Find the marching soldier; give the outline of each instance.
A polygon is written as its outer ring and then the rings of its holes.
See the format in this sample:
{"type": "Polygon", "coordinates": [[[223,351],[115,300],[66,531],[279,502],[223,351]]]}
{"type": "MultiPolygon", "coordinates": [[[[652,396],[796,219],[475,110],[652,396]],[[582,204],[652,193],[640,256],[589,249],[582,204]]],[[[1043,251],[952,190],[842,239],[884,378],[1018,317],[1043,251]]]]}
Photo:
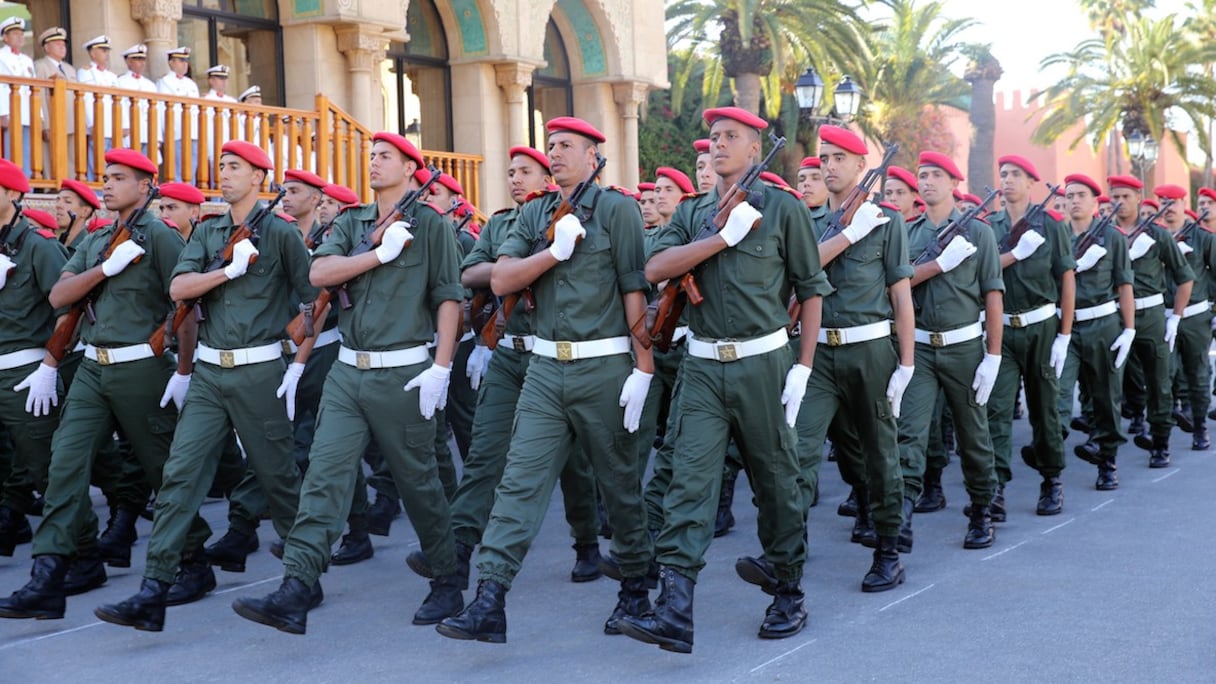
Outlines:
{"type": "Polygon", "coordinates": [[[656,208],[660,216],[660,225],[666,225],[670,222],[677,205],[688,195],[692,194],[694,190],[691,180],[682,172],[677,169],[669,167],[659,167],[655,173],[655,182],[656,208]]]}
{"type": "Polygon", "coordinates": [[[203,194],[196,186],[184,183],[165,183],[159,186],[160,192],[159,212],[162,220],[167,224],[177,229],[184,239],[189,240],[200,218],[201,206],[206,200],[203,194]]]}
{"type": "Polygon", "coordinates": [[[662,216],[659,214],[657,206],[657,196],[655,190],[655,184],[652,182],[640,182],[637,187],[637,201],[641,211],[644,228],[651,229],[662,224],[662,216]]]}
{"type": "Polygon", "coordinates": [[[891,165],[887,169],[887,175],[883,185],[883,200],[895,207],[907,224],[921,214],[915,207],[914,203],[918,196],[917,176],[910,171],[898,166],[891,165]]]}
{"type": "Polygon", "coordinates": [[[801,162],[797,178],[797,189],[802,195],[803,202],[808,208],[813,210],[826,204],[828,199],[828,191],[823,179],[823,174],[820,160],[816,157],[806,157],[801,162]]]}
{"type": "Polygon", "coordinates": [[[710,192],[717,180],[710,153],[710,141],[706,139],[699,139],[694,142],[694,149],[697,155],[695,165],[695,178],[697,186],[697,192],[710,192]]]}
{"type": "Polygon", "coordinates": [[[91,187],[84,183],[70,179],[64,179],[56,196],[54,212],[59,228],[59,240],[67,249],[69,256],[77,250],[88,235],[87,226],[96,212],[101,209],[101,202],[91,187]]]}

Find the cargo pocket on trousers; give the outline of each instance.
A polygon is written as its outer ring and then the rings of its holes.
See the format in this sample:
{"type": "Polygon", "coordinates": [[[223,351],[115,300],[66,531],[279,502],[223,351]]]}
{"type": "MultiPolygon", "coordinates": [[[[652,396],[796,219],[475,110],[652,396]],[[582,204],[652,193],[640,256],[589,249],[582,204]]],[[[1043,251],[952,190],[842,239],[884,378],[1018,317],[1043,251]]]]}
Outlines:
{"type": "Polygon", "coordinates": [[[151,434],[156,435],[172,435],[175,430],[177,422],[176,416],[172,416],[157,414],[152,414],[147,417],[148,429],[151,434]]]}
{"type": "Polygon", "coordinates": [[[891,404],[885,397],[875,401],[875,415],[881,420],[893,420],[893,416],[891,404]]]}
{"type": "Polygon", "coordinates": [[[274,419],[265,421],[264,428],[267,442],[277,442],[281,440],[293,440],[293,426],[291,422],[287,420],[274,419]]]}

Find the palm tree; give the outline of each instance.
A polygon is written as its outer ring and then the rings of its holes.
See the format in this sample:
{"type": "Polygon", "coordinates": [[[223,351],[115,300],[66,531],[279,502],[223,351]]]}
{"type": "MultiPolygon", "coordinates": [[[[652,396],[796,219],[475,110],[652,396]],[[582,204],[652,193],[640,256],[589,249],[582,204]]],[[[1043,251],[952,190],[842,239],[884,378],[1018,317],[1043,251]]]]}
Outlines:
{"type": "MultiPolygon", "coordinates": [[[[1187,28],[1197,40],[1209,45],[1216,43],[1216,0],[1200,0],[1186,3],[1191,16],[1184,22],[1187,28]]],[[[1203,148],[1205,159],[1204,167],[1201,176],[1201,186],[1211,187],[1213,180],[1213,151],[1209,144],[1203,148]]],[[[1209,79],[1216,77],[1216,66],[1210,61],[1202,65],[1203,71],[1209,79]]],[[[1214,136],[1214,128],[1216,122],[1209,116],[1206,126],[1206,131],[1210,142],[1214,136]]]]}
{"type": "Polygon", "coordinates": [[[973,130],[973,138],[969,153],[968,168],[969,187],[980,188],[994,185],[993,179],[995,123],[995,107],[993,96],[995,83],[1004,73],[999,61],[992,55],[990,45],[977,44],[967,47],[970,60],[964,73],[964,80],[971,84],[971,107],[969,117],[973,130]]]}

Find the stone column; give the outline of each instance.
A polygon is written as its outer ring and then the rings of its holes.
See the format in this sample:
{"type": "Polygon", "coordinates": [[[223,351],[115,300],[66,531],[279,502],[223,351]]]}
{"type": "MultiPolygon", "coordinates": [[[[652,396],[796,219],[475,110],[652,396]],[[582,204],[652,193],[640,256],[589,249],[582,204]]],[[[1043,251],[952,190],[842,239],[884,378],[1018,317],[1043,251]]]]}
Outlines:
{"type": "Polygon", "coordinates": [[[639,153],[638,146],[639,140],[638,135],[639,107],[645,104],[649,87],[645,84],[634,82],[613,83],[613,96],[619,107],[622,120],[623,141],[621,141],[620,154],[622,160],[619,173],[620,183],[626,187],[636,187],[639,180],[638,175],[639,153]]]}
{"type": "Polygon", "coordinates": [[[497,85],[504,91],[508,115],[507,140],[509,146],[528,145],[528,129],[530,118],[527,108],[526,89],[532,84],[532,76],[535,66],[531,64],[516,62],[494,64],[497,85]]]}
{"type": "MultiPolygon", "coordinates": [[[[148,45],[148,73],[151,79],[158,79],[168,73],[167,52],[176,46],[177,36],[177,23],[182,19],[182,0],[131,0],[131,17],[141,24],[145,34],[144,42],[148,45]]],[[[116,57],[120,50],[115,50],[116,57]]]]}
{"type": "Polygon", "coordinates": [[[356,24],[335,26],[338,50],[346,56],[351,76],[350,103],[349,113],[359,122],[374,129],[379,129],[382,124],[374,121],[375,111],[373,95],[376,91],[374,81],[377,68],[384,59],[387,48],[387,40],[383,28],[356,24]]]}

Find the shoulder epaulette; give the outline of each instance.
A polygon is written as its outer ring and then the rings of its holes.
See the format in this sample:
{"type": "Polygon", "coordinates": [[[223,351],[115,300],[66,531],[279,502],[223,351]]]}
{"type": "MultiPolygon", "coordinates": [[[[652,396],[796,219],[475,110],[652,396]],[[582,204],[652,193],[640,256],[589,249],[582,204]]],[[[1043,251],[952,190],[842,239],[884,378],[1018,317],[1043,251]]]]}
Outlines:
{"type": "Polygon", "coordinates": [[[38,235],[44,238],[49,239],[55,239],[56,237],[55,233],[51,229],[41,228],[33,231],[38,235]]]}
{"type": "Polygon", "coordinates": [[[491,216],[495,216],[509,212],[513,209],[509,207],[502,209],[498,210],[491,214],[491,216]]]}
{"type": "Polygon", "coordinates": [[[885,201],[879,203],[879,207],[887,209],[895,212],[900,214],[900,209],[892,203],[885,201]]]}
{"type": "Polygon", "coordinates": [[[705,193],[699,193],[694,192],[690,193],[686,193],[682,195],[677,203],[678,204],[688,200],[694,199],[704,194],[705,193]]]}
{"type": "Polygon", "coordinates": [[[284,212],[280,211],[275,213],[277,217],[289,223],[296,223],[298,219],[284,212]]]}
{"type": "Polygon", "coordinates": [[[1052,209],[1046,209],[1046,213],[1054,220],[1058,222],[1064,222],[1065,217],[1061,214],[1052,209]]]}
{"type": "Polygon", "coordinates": [[[544,189],[546,190],[536,190],[528,194],[525,198],[524,202],[525,204],[536,199],[543,197],[549,194],[550,190],[544,189]]]}
{"type": "Polygon", "coordinates": [[[604,187],[607,190],[611,190],[619,193],[631,198],[635,197],[634,191],[625,187],[617,185],[608,185],[604,187]]]}
{"type": "Polygon", "coordinates": [[[784,191],[788,193],[797,199],[802,200],[802,193],[793,188],[786,185],[773,185],[778,189],[784,191]]]}

